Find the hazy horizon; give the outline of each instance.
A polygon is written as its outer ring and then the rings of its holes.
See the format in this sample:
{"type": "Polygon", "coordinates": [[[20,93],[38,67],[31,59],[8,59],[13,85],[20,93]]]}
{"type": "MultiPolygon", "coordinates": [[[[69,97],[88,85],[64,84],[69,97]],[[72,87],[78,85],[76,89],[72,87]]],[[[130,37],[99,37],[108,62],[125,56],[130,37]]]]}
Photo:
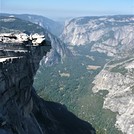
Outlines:
{"type": "Polygon", "coordinates": [[[83,16],[96,16],[115,15],[127,15],[125,14],[133,15],[134,13],[134,0],[117,0],[109,1],[105,0],[101,1],[98,0],[94,1],[84,0],[82,1],[72,0],[65,1],[61,0],[57,0],[41,1],[33,0],[25,1],[27,0],[19,1],[19,2],[16,0],[0,0],[0,7],[1,13],[20,14],[32,14],[41,15],[50,18],[67,18],[83,16]]]}

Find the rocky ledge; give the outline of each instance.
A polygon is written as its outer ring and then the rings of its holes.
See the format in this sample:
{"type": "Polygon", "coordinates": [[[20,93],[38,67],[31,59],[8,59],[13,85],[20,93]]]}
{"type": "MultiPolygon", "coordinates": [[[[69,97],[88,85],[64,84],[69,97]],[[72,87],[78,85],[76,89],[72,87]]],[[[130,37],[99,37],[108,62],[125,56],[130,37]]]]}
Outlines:
{"type": "MultiPolygon", "coordinates": [[[[38,96],[32,86],[33,84],[33,78],[38,68],[39,63],[42,58],[51,48],[51,44],[48,40],[47,42],[43,36],[42,42],[34,44],[35,40],[29,36],[25,34],[19,35],[7,35],[1,36],[0,47],[0,134],[95,134],[95,131],[90,124],[77,118],[77,117],[67,110],[65,106],[57,103],[45,101],[38,96]]],[[[38,36],[36,40],[37,41],[41,40],[42,38],[41,36],[38,36]],[[41,39],[37,39],[40,38],[41,37],[41,39]]]]}

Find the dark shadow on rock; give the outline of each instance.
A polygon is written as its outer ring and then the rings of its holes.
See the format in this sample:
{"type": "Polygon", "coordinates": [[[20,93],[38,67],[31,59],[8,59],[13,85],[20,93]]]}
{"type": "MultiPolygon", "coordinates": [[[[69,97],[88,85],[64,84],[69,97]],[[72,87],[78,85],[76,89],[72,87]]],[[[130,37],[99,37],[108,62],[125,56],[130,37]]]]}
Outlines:
{"type": "Polygon", "coordinates": [[[44,133],[45,132],[47,134],[95,134],[95,129],[88,123],[80,119],[73,114],[74,113],[69,112],[65,106],[58,103],[53,102],[45,101],[43,99],[36,95],[35,91],[33,90],[32,94],[33,98],[34,104],[33,112],[35,117],[40,125],[44,133]]]}

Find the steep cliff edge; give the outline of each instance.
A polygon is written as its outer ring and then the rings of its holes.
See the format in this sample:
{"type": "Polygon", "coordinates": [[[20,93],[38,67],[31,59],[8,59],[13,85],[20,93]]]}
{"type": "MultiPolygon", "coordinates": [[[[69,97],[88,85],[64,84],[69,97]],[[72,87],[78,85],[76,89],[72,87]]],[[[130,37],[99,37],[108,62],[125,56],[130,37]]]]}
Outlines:
{"type": "MultiPolygon", "coordinates": [[[[21,43],[14,42],[8,43],[3,41],[3,37],[0,43],[0,134],[94,134],[95,132],[91,125],[79,119],[74,115],[67,110],[65,106],[52,102],[47,102],[37,96],[32,86],[33,84],[33,78],[38,68],[39,63],[43,56],[51,49],[50,42],[45,40],[40,44],[32,44],[32,41],[28,38],[29,39],[21,43]]],[[[16,36],[9,36],[12,41],[16,40],[16,36]]],[[[4,37],[4,41],[5,39],[7,37],[4,37]]]]}
{"type": "Polygon", "coordinates": [[[2,16],[0,16],[0,33],[6,33],[4,32],[10,33],[8,32],[13,33],[17,33],[24,32],[28,34],[32,33],[45,34],[46,39],[51,41],[51,44],[52,48],[50,52],[45,56],[44,57],[42,61],[42,64],[46,65],[50,65],[58,63],[62,59],[67,56],[70,56],[71,54],[70,50],[67,47],[62,41],[52,34],[46,29],[45,29],[39,25],[29,22],[31,21],[22,20],[12,16],[8,17],[2,16]]]}

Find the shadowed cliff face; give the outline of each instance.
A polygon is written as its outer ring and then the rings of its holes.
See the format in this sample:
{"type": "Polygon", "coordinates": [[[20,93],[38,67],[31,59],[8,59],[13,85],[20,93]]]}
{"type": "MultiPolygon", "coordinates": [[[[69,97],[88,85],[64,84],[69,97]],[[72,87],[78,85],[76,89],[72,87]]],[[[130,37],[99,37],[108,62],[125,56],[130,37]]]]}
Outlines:
{"type": "Polygon", "coordinates": [[[50,42],[45,41],[42,45],[38,44],[39,45],[34,46],[28,42],[26,43],[4,43],[0,42],[0,134],[94,134],[95,132],[91,125],[79,119],[67,110],[65,106],[55,103],[51,102],[47,102],[37,96],[32,86],[33,84],[33,78],[38,68],[40,61],[45,54],[51,49],[50,42]]]}

